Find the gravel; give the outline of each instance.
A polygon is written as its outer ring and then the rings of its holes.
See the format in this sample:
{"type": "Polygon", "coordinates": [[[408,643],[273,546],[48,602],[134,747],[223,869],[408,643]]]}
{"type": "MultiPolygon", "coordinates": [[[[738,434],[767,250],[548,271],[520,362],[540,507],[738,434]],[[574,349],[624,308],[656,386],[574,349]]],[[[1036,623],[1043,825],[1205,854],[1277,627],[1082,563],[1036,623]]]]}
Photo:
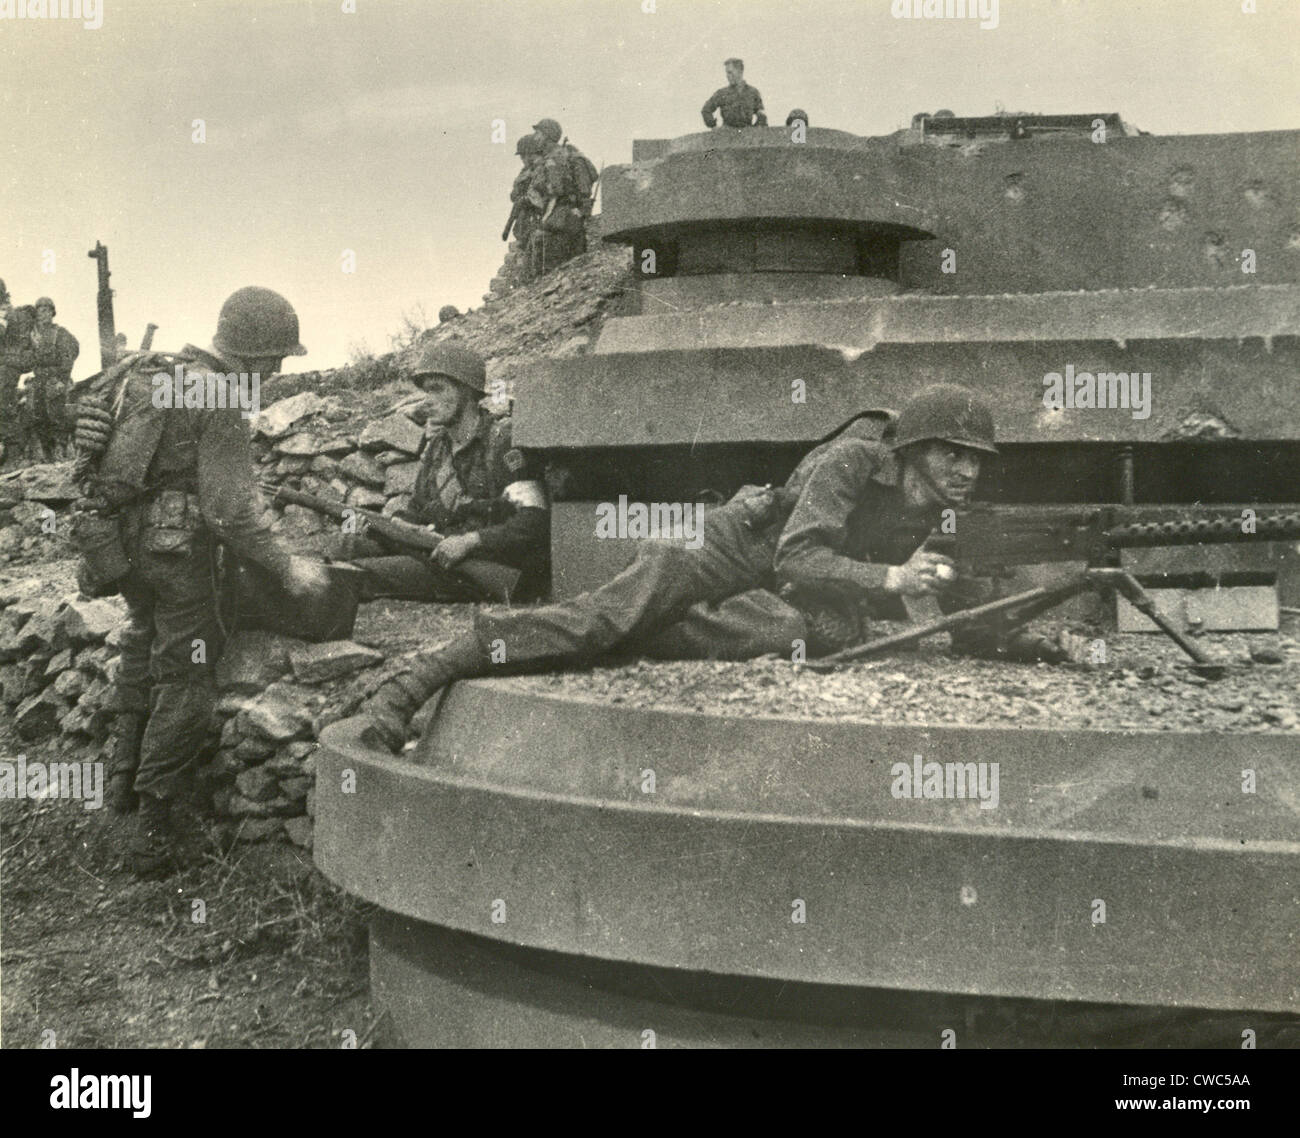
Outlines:
{"type": "Polygon", "coordinates": [[[856,664],[831,674],[814,673],[772,656],[749,662],[631,662],[614,667],[523,677],[513,681],[544,693],[599,701],[621,707],[654,708],[740,716],[802,717],[888,724],[946,724],[1113,730],[1275,732],[1300,732],[1300,622],[1289,616],[1281,634],[1206,636],[1201,642],[1215,659],[1230,664],[1228,676],[1210,683],[1189,672],[1177,647],[1159,637],[1137,634],[1106,636],[1111,665],[1093,670],[1075,666],[1029,665],[957,658],[937,651],[902,653],[856,664]],[[1283,662],[1263,665],[1252,660],[1251,649],[1263,647],[1283,662]]]}

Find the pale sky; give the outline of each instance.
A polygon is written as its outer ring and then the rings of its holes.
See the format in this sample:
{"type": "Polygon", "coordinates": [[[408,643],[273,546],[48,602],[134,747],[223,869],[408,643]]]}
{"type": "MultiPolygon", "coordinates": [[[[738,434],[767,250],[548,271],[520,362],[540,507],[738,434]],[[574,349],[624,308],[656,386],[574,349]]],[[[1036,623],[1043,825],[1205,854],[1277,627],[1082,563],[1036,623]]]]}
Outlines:
{"type": "Polygon", "coordinates": [[[740,55],[774,122],[801,105],[815,125],[880,135],[906,125],[917,111],[1120,112],[1128,122],[1162,135],[1300,128],[1300,2],[1293,0],[999,0],[997,28],[981,29],[976,21],[895,19],[890,0],[359,0],[351,14],[342,0],[101,0],[102,28],[88,31],[76,20],[3,18],[24,0],[0,0],[0,184],[3,206],[0,272],[18,304],[49,293],[82,345],[77,378],[97,370],[94,264],[85,255],[97,238],[109,246],[118,326],[135,346],[149,320],[159,323],[158,348],[208,342],[224,296],[246,283],[278,288],[296,305],[309,354],[286,364],[297,371],[343,364],[355,343],[385,351],[404,314],[422,303],[431,322],[442,303],[476,308],[501,260],[516,139],[541,116],[558,117],[571,140],[599,165],[629,162],[632,138],[673,137],[700,129],[699,105],[725,81],[721,60],[740,55]],[[206,143],[192,142],[192,120],[206,120],[206,143]],[[506,144],[490,141],[496,118],[506,122],[506,144]],[[356,272],[342,272],[344,250],[355,251],[356,272]]]}

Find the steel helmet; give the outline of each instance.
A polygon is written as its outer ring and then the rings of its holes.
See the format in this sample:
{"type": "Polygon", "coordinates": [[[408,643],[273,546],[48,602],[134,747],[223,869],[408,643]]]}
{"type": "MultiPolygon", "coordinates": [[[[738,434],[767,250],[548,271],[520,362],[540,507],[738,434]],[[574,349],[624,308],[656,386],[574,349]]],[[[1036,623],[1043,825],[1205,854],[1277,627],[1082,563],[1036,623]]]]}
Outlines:
{"type": "Polygon", "coordinates": [[[530,157],[539,153],[542,149],[542,145],[536,134],[531,133],[521,137],[517,142],[516,147],[516,154],[522,157],[530,157]]]}
{"type": "Polygon", "coordinates": [[[543,118],[533,126],[533,130],[537,132],[554,143],[558,143],[563,135],[562,128],[556,120],[549,118],[543,118]]]}
{"type": "Polygon", "coordinates": [[[446,376],[480,394],[484,394],[486,390],[486,368],[484,358],[455,340],[430,344],[420,349],[414,358],[411,373],[413,379],[434,374],[446,376]]]}
{"type": "Polygon", "coordinates": [[[52,299],[48,297],[41,297],[36,300],[33,306],[36,311],[43,307],[48,307],[51,311],[52,315],[56,315],[57,311],[56,307],[52,299]]]}
{"type": "Polygon", "coordinates": [[[438,316],[440,323],[448,321],[459,317],[461,314],[458,308],[450,303],[441,307],[439,311],[438,316]]]}
{"type": "Polygon", "coordinates": [[[299,342],[299,323],[297,315],[291,304],[281,294],[269,289],[249,285],[230,295],[222,306],[213,345],[218,351],[248,358],[302,355],[308,350],[299,342]]]}
{"type": "Polygon", "coordinates": [[[808,116],[807,112],[799,108],[790,111],[786,120],[786,125],[792,125],[794,121],[799,120],[803,121],[807,127],[808,123],[808,116]]]}
{"type": "Polygon", "coordinates": [[[994,425],[991,411],[984,399],[968,388],[948,383],[924,387],[908,400],[901,409],[891,445],[894,450],[920,442],[938,440],[992,454],[998,453],[994,444],[994,425]]]}

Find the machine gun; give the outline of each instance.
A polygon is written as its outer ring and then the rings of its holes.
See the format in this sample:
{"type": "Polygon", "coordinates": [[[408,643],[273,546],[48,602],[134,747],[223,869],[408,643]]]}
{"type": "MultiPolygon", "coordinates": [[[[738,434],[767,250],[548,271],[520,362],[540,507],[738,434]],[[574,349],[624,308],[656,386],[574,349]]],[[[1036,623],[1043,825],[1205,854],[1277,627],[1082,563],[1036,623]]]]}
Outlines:
{"type": "Polygon", "coordinates": [[[108,265],[108,249],[97,240],[95,247],[86,254],[97,261],[98,284],[97,304],[98,329],[100,345],[101,368],[107,371],[117,359],[116,332],[111,289],[109,285],[110,273],[108,265]]]}
{"type": "Polygon", "coordinates": [[[914,643],[932,634],[978,625],[1004,634],[1084,591],[1121,595],[1178,645],[1193,660],[1193,670],[1208,678],[1221,678],[1226,668],[1209,657],[1155,608],[1154,601],[1134,576],[1115,563],[1121,549],[1251,541],[1294,540],[1300,538],[1300,505],[1287,504],[1259,510],[1242,506],[1183,507],[1153,506],[977,507],[956,513],[951,532],[934,532],[921,547],[954,558],[962,575],[1004,577],[1016,565],[1083,561],[1088,567],[1057,584],[1037,587],[933,620],[806,663],[812,670],[832,670],[840,665],[914,643]]]}
{"type": "MultiPolygon", "coordinates": [[[[443,536],[428,528],[381,515],[375,512],[261,481],[260,487],[272,500],[306,507],[336,519],[344,519],[350,515],[363,522],[366,529],[394,544],[412,551],[431,553],[443,541],[443,536]]],[[[522,573],[518,570],[482,558],[467,558],[449,571],[473,584],[486,595],[500,601],[510,601],[522,573]]]]}

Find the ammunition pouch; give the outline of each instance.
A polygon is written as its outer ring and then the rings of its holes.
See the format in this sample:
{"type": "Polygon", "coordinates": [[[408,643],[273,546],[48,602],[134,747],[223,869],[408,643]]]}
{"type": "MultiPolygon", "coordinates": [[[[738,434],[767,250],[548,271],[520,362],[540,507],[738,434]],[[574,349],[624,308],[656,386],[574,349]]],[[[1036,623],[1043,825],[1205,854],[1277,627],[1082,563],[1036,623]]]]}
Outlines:
{"type": "Polygon", "coordinates": [[[148,553],[165,556],[188,556],[194,552],[197,537],[204,524],[197,496],[180,490],[161,490],[146,503],[143,512],[142,548],[148,553]]]}
{"type": "Polygon", "coordinates": [[[78,583],[83,594],[92,597],[102,597],[114,595],[120,591],[120,580],[132,568],[123,544],[119,517],[89,509],[77,511],[73,516],[71,530],[71,541],[80,554],[81,562],[78,572],[78,583]]]}
{"type": "Polygon", "coordinates": [[[582,211],[562,201],[557,201],[553,209],[544,218],[542,222],[542,228],[548,232],[567,234],[581,233],[584,228],[584,216],[582,211]]]}

